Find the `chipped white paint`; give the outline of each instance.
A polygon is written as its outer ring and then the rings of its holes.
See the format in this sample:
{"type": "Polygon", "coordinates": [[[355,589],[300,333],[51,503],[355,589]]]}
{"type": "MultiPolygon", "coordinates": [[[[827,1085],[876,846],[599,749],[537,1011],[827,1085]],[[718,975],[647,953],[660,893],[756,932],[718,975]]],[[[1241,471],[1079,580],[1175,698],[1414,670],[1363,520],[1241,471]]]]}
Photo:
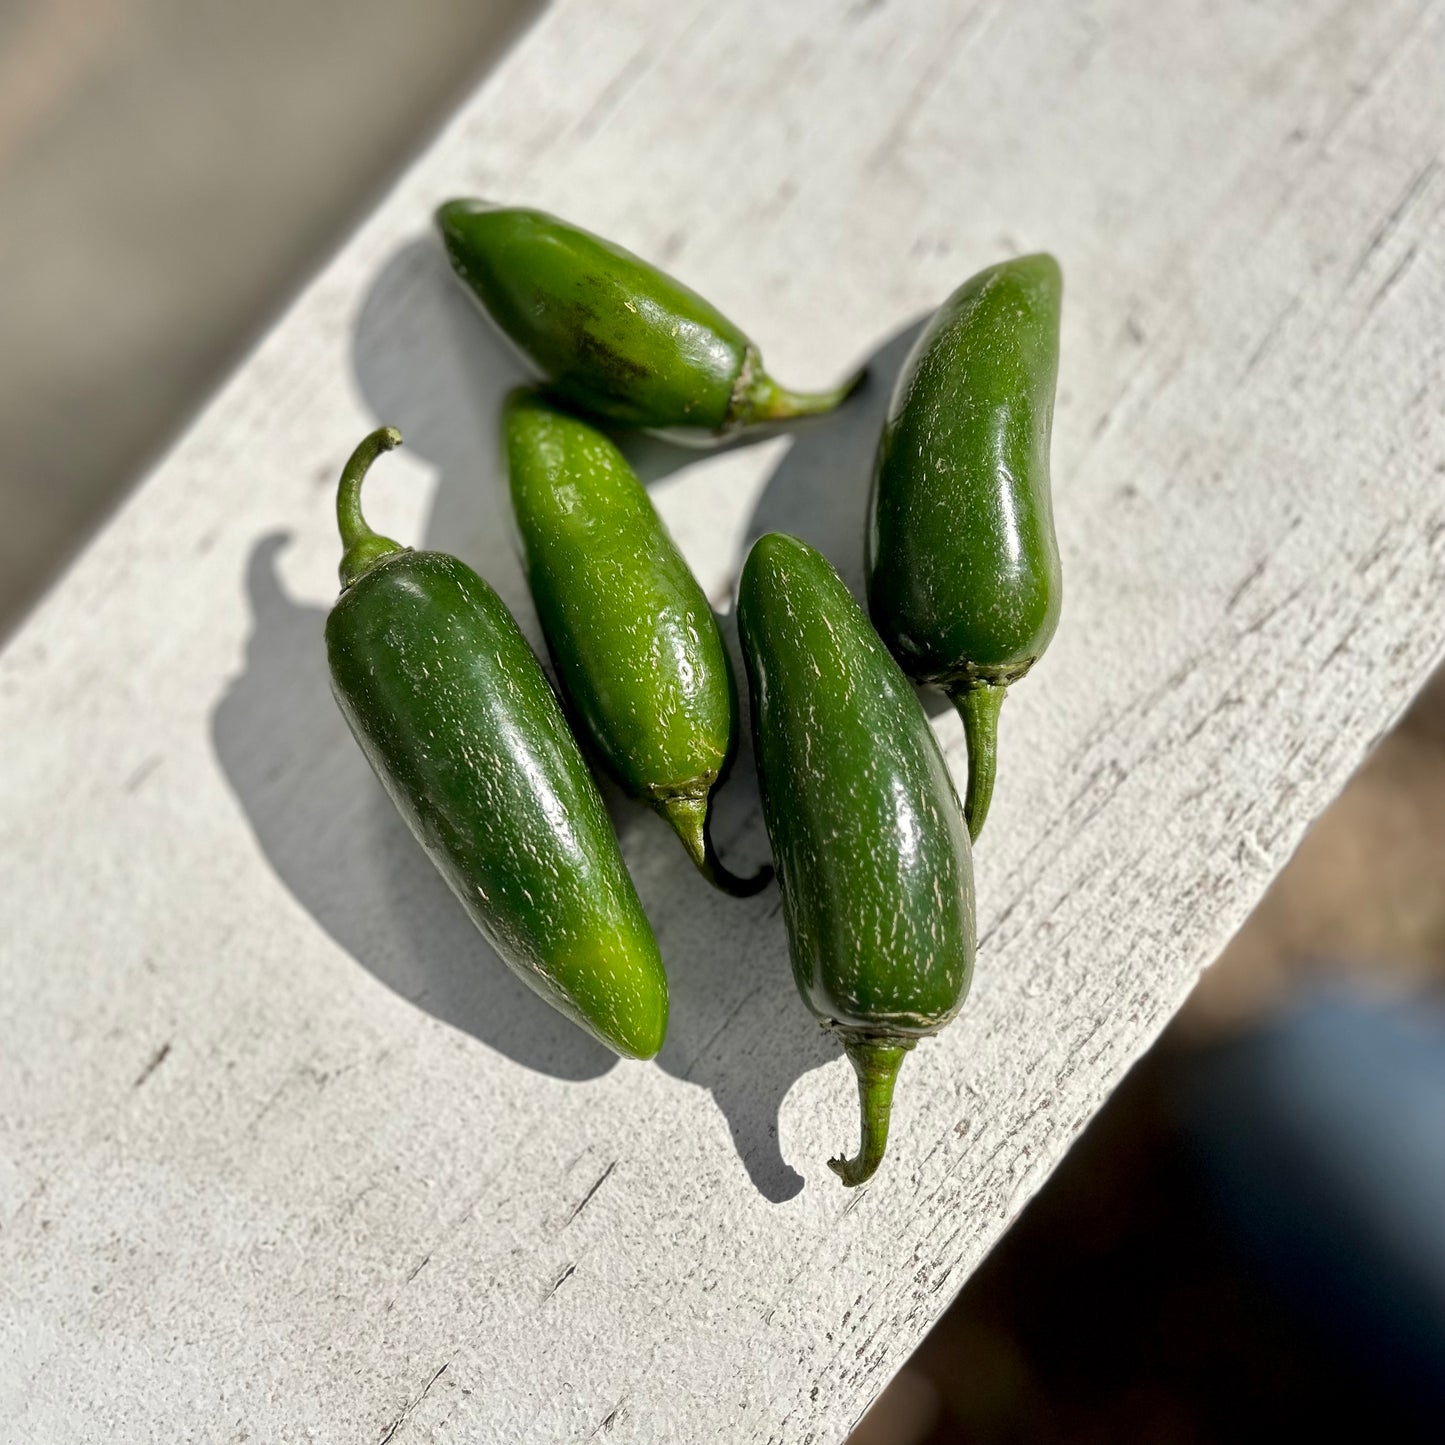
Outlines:
{"type": "MultiPolygon", "coordinates": [[[[1402,0],[1355,6],[1109,3],[563,3],[555,4],[227,386],[14,640],[0,664],[5,912],[0,1010],[0,1437],[16,1441],[836,1441],[885,1382],[1229,935],[1306,828],[1429,670],[1445,630],[1445,5],[1402,0]],[[380,419],[400,425],[409,442],[370,489],[376,525],[461,552],[525,612],[494,457],[496,405],[513,372],[448,279],[426,222],[431,205],[458,190],[538,202],[665,261],[747,326],[788,385],[825,385],[871,352],[881,381],[833,424],[699,461],[650,446],[638,458],[711,597],[726,596],[748,535],[783,526],[822,546],[856,583],[868,456],[904,331],[971,271],[1010,251],[1054,250],[1068,278],[1054,468],[1067,601],[1055,645],[1004,707],[998,796],[977,860],[983,945],[969,1009],[908,1061],[889,1159],[872,1187],[847,1195],[823,1162],[853,1140],[853,1080],[791,993],[774,893],[741,904],[710,894],[658,819],[624,812],[625,847],[673,974],[673,1029],[659,1066],[611,1064],[497,969],[376,788],[326,694],[320,630],[336,563],[330,484],[353,443],[380,419]]],[[[756,812],[740,783],[721,841],[742,864],[761,847],[756,812]]],[[[958,725],[938,719],[957,765],[958,725]]]]}

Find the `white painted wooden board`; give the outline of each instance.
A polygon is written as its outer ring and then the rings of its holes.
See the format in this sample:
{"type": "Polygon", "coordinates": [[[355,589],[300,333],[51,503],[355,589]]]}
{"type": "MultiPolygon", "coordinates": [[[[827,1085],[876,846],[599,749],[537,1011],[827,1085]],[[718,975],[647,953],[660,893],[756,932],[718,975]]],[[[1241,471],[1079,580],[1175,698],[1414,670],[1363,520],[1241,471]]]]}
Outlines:
{"type": "MultiPolygon", "coordinates": [[[[0,662],[4,910],[0,1061],[0,1437],[7,1441],[839,1441],[1227,939],[1300,836],[1435,663],[1445,628],[1445,6],[1401,0],[1356,4],[735,3],[562,0],[550,9],[190,429],[18,635],[0,662]],[[868,462],[887,386],[916,321],[971,271],[1017,249],[1053,249],[1068,282],[1054,460],[1067,601],[1055,646],[1004,709],[999,794],[977,858],[983,945],[966,1015],[904,1066],[889,1161],[865,1191],[841,1190],[823,1161],[855,1138],[853,1079],[793,996],[775,890],[742,904],[709,893],[659,823],[621,808],[623,842],[673,977],[673,1029],[658,1065],[612,1063],[499,970],[391,812],[328,699],[320,627],[334,589],[333,477],[355,439],[380,420],[401,426],[410,445],[375,471],[370,509],[392,534],[457,550],[496,583],[535,635],[502,506],[495,409],[515,370],[448,278],[428,223],[435,202],[461,191],[544,205],[667,263],[750,329],[783,379],[819,386],[872,355],[878,383],[828,426],[701,460],[652,445],[639,455],[660,505],[715,600],[725,605],[747,540],[777,526],[820,542],[857,585],[868,462]]],[[[741,862],[765,848],[745,774],[733,789],[723,840],[741,862]]],[[[940,715],[939,734],[961,768],[959,727],[940,715]]]]}

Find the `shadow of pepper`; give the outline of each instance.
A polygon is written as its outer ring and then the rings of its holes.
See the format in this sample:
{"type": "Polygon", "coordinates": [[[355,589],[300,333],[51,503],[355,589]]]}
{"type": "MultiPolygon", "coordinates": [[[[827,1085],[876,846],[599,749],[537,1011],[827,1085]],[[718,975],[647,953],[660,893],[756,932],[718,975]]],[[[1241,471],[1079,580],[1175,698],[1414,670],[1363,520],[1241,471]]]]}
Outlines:
{"type": "Polygon", "coordinates": [[[867,379],[846,405],[821,424],[798,436],[762,492],[747,529],[744,553],[763,534],[777,530],[800,538],[828,558],[856,598],[866,606],[864,582],[865,534],[869,496],[878,441],[898,374],[928,317],[920,318],[899,331],[878,349],[868,363],[867,379]]]}
{"type": "Polygon", "coordinates": [[[496,589],[537,649],[542,641],[518,557],[507,493],[499,423],[503,400],[511,390],[529,379],[524,367],[474,307],[455,280],[439,243],[423,236],[402,247],[383,268],[364,301],[353,338],[353,360],[357,381],[377,423],[399,428],[408,453],[437,469],[438,481],[425,533],[416,545],[452,553],[466,561],[496,589]]]}
{"type": "MultiPolygon", "coordinates": [[[[781,531],[798,537],[826,555],[861,606],[867,608],[865,560],[867,518],[874,463],[881,431],[901,369],[932,313],[926,313],[895,333],[870,359],[866,381],[849,403],[811,433],[804,433],[789,450],[760,497],[747,530],[744,552],[766,532],[781,531]]],[[[930,718],[951,711],[952,704],[937,688],[924,686],[914,689],[930,718]]]]}
{"type": "MultiPolygon", "coordinates": [[[[704,882],[662,821],[645,814],[627,832],[624,848],[641,896],[653,923],[669,970],[673,1020],[658,1063],[672,1075],[709,1092],[727,1124],[735,1148],[755,1187],[769,1201],[783,1202],[801,1191],[805,1180],[781,1155],[778,1118],[790,1089],[806,1073],[827,1063],[838,1051],[800,1005],[793,985],[777,884],[746,900],[728,897],[704,882]],[[635,843],[644,830],[653,846],[645,850],[635,843]]],[[[724,861],[744,875],[771,856],[760,808],[748,720],[746,688],[734,617],[717,618],[739,684],[742,727],[736,761],[713,806],[712,831],[724,861]]]]}
{"type": "Polygon", "coordinates": [[[536,998],[507,970],[476,931],[379,786],[331,697],[325,658],[325,608],[293,602],[280,587],[275,563],[288,538],[275,533],[258,541],[250,554],[247,582],[253,625],[243,672],[231,683],[211,716],[216,754],[270,864],[298,901],[341,946],[386,986],[423,1009],[529,1068],[564,1079],[597,1078],[615,1063],[613,1056],[536,998]]]}

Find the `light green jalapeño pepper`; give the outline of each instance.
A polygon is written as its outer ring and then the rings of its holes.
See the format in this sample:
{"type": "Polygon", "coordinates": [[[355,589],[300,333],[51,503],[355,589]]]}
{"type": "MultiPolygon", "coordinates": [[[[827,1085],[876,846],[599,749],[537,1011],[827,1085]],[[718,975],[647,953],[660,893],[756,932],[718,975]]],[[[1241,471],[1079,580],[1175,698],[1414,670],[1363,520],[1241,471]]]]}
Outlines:
{"type": "Polygon", "coordinates": [[[606,768],[630,796],[648,803],[674,828],[702,875],[722,890],[741,896],[759,891],[772,875],[769,868],[746,880],[730,874],[717,857],[708,826],[713,792],[732,764],[739,726],[736,685],[710,604],[637,478],[613,442],[593,426],[523,389],[506,404],[504,424],[511,494],[531,590],[555,666],[575,716],[606,768]]]}

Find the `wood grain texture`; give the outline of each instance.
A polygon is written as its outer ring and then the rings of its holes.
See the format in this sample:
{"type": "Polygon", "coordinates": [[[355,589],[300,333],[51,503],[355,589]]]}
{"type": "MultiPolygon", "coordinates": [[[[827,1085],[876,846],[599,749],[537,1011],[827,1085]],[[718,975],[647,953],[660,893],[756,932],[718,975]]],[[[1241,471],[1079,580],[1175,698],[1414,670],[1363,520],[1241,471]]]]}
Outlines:
{"type": "MultiPolygon", "coordinates": [[[[7,879],[0,1014],[0,1437],[7,1440],[824,1442],[842,1438],[1230,935],[1299,838],[1432,667],[1445,634],[1445,6],[1410,0],[1338,5],[810,3],[775,5],[556,3],[239,371],[31,619],[0,660],[0,841],[7,879]],[[673,976],[673,1030],[657,1066],[617,1064],[567,1028],[496,966],[390,810],[328,698],[320,627],[334,590],[333,477],[359,435],[384,420],[408,436],[369,491],[379,528],[459,552],[494,582],[537,638],[505,520],[495,412],[516,371],[448,278],[427,217],[456,191],[542,204],[665,262],[749,329],[789,385],[822,385],[872,355],[876,382],[833,424],[701,460],[652,444],[633,452],[713,601],[727,599],[749,537],[780,526],[822,547],[856,587],[870,457],[889,382],[918,320],[970,272],[1009,252],[1052,249],[1067,278],[1054,466],[1066,605],[1056,643],[1003,710],[999,791],[977,861],[983,948],[965,1016],[906,1063],[885,1170],[857,1194],[837,1188],[823,1161],[854,1138],[851,1073],[793,997],[775,891],[741,904],[710,893],[658,819],[617,805],[625,849],[673,976]]],[[[764,844],[743,768],[719,840],[742,867],[764,844]]],[[[959,726],[941,714],[938,729],[961,778],[959,726]]]]}

